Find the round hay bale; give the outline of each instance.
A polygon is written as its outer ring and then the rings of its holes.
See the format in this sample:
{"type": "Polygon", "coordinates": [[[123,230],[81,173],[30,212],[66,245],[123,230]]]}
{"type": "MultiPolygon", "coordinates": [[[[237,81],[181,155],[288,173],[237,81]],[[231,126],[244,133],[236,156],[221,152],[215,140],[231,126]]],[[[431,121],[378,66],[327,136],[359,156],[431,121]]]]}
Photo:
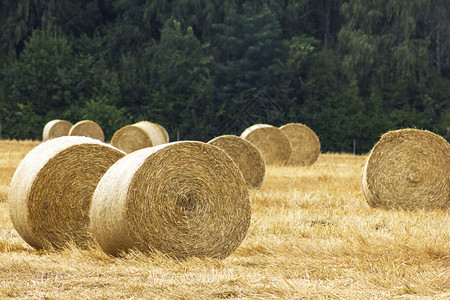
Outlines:
{"type": "Polygon", "coordinates": [[[69,132],[69,136],[82,136],[89,137],[100,140],[100,141],[104,142],[105,137],[103,131],[99,125],[95,122],[90,120],[84,120],[78,122],[72,126],[69,132]]]}
{"type": "Polygon", "coordinates": [[[59,120],[58,119],[50,121],[44,126],[42,138],[44,142],[45,141],[52,138],[64,136],[67,136],[73,124],[65,120],[59,120]]]}
{"type": "Polygon", "coordinates": [[[249,188],[254,188],[259,189],[261,186],[266,176],[266,167],[264,159],[260,151],[250,142],[240,137],[233,135],[222,135],[211,140],[207,143],[223,149],[233,160],[237,164],[243,175],[243,176],[246,181],[249,188]]]}
{"type": "Polygon", "coordinates": [[[315,132],[305,125],[300,123],[289,123],[279,127],[287,136],[291,144],[292,152],[288,163],[289,165],[306,166],[312,165],[317,159],[320,153],[320,147],[321,147],[319,139],[315,132]]]}
{"type": "Polygon", "coordinates": [[[166,143],[165,141],[166,139],[161,130],[159,126],[154,123],[149,122],[145,121],[142,121],[137,123],[125,126],[115,132],[111,140],[111,145],[112,145],[126,152],[126,153],[130,153],[143,148],[151,147],[166,143]]]}
{"type": "Polygon", "coordinates": [[[164,143],[169,143],[169,135],[166,129],[161,125],[157,123],[152,123],[159,128],[164,138],[164,143]]]}
{"type": "Polygon", "coordinates": [[[112,164],[125,155],[125,153],[111,146],[92,138],[73,136],[66,136],[48,140],[42,143],[29,152],[19,164],[11,181],[8,199],[8,206],[12,222],[15,228],[25,241],[33,247],[39,249],[59,249],[72,242],[80,246],[86,246],[92,239],[88,233],[89,223],[89,211],[92,195],[100,178],[112,164]]]}
{"type": "Polygon", "coordinates": [[[369,154],[364,167],[362,184],[365,197],[370,206],[377,207],[412,210],[421,209],[448,208],[450,204],[450,145],[444,138],[427,130],[411,129],[402,129],[400,130],[390,131],[382,135],[380,140],[375,144],[369,154]]]}
{"type": "Polygon", "coordinates": [[[136,151],[122,158],[107,171],[100,181],[94,193],[90,212],[91,230],[100,247],[107,253],[117,255],[131,249],[136,249],[143,252],[160,252],[171,257],[181,259],[193,256],[202,257],[224,258],[231,254],[240,244],[245,237],[250,223],[250,208],[249,193],[241,172],[229,156],[220,148],[201,142],[184,141],[165,144],[136,151]]]}
{"type": "Polygon", "coordinates": [[[291,155],[292,149],[288,138],[284,132],[280,128],[265,124],[255,124],[244,131],[241,135],[241,137],[249,141],[259,149],[262,154],[267,165],[286,165],[288,162],[291,155]]]}

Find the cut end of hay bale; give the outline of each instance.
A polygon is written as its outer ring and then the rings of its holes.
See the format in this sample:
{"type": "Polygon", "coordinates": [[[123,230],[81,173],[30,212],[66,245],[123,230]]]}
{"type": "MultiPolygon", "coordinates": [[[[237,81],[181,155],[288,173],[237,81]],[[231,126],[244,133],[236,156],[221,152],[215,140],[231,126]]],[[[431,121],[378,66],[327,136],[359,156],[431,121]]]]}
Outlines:
{"type": "Polygon", "coordinates": [[[233,135],[222,135],[211,140],[207,143],[222,149],[230,156],[240,169],[247,183],[249,188],[260,188],[266,176],[266,167],[264,159],[260,151],[250,142],[240,137],[233,135]]]}
{"type": "Polygon", "coordinates": [[[88,137],[68,136],[51,139],[42,143],[29,152],[18,166],[11,181],[8,199],[8,205],[12,222],[15,228],[25,241],[35,248],[54,249],[62,248],[70,242],[80,246],[86,246],[91,239],[88,232],[89,224],[89,209],[92,195],[99,180],[110,166],[125,154],[125,153],[109,145],[88,137]]]}
{"type": "Polygon", "coordinates": [[[305,125],[300,123],[289,123],[279,127],[287,136],[291,144],[292,152],[288,163],[289,165],[306,166],[312,165],[317,159],[320,153],[320,141],[315,132],[305,125]]]}
{"type": "MultiPolygon", "coordinates": [[[[144,148],[151,147],[166,143],[166,138],[164,134],[161,126],[151,122],[143,121],[137,123],[125,126],[115,132],[111,140],[111,145],[116,147],[127,153],[130,153],[144,148]]],[[[167,137],[168,140],[168,134],[167,137]]]]}
{"type": "Polygon", "coordinates": [[[249,141],[260,150],[267,165],[286,165],[290,159],[292,148],[287,136],[280,128],[265,124],[255,124],[244,131],[241,135],[241,137],[249,141]]]}
{"type": "Polygon", "coordinates": [[[412,210],[419,209],[447,209],[450,205],[450,145],[445,139],[438,135],[426,130],[408,129],[390,131],[382,135],[381,139],[376,143],[369,154],[364,167],[362,184],[364,194],[370,206],[376,207],[412,210]]]}
{"type": "Polygon", "coordinates": [[[104,142],[105,139],[103,131],[99,125],[95,122],[90,120],[84,120],[78,122],[72,126],[70,130],[68,135],[71,136],[83,136],[88,137],[99,140],[103,142],[104,142]]]}
{"type": "Polygon", "coordinates": [[[69,132],[73,124],[65,120],[54,120],[50,121],[44,126],[42,138],[44,142],[45,141],[49,139],[69,135],[69,132]]]}
{"type": "Polygon", "coordinates": [[[184,141],[171,143],[136,151],[122,158],[108,170],[100,181],[94,193],[90,215],[92,232],[101,248],[107,253],[114,255],[134,249],[146,252],[157,251],[169,256],[181,259],[193,256],[223,258],[231,254],[239,245],[245,237],[250,223],[250,208],[249,193],[241,172],[229,156],[219,148],[205,143],[184,141]]]}

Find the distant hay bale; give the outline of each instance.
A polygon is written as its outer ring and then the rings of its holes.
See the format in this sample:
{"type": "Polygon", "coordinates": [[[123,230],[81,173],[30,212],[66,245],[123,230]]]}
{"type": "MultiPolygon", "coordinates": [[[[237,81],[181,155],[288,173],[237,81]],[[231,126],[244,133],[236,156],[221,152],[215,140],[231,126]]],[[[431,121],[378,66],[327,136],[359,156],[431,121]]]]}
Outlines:
{"type": "Polygon", "coordinates": [[[306,166],[312,165],[317,159],[320,153],[321,144],[318,137],[312,129],[305,125],[300,123],[289,123],[279,127],[287,136],[291,144],[292,152],[288,163],[289,165],[306,166]]]}
{"type": "Polygon", "coordinates": [[[169,135],[166,129],[161,125],[157,123],[152,123],[155,125],[159,128],[164,138],[164,143],[169,143],[169,135]]]}
{"type": "Polygon", "coordinates": [[[214,138],[207,143],[218,147],[225,151],[233,160],[237,164],[245,179],[249,188],[260,188],[266,176],[266,167],[264,159],[261,153],[256,146],[255,146],[250,142],[240,137],[233,135],[222,135],[214,138]]]}
{"type": "MultiPolygon", "coordinates": [[[[166,138],[161,128],[162,126],[155,123],[144,121],[142,121],[137,123],[125,126],[116,131],[113,136],[111,140],[111,145],[116,147],[127,153],[130,153],[143,148],[151,147],[166,143],[166,138]]],[[[168,140],[168,134],[167,137],[168,140]]]]}
{"type": "Polygon", "coordinates": [[[280,128],[265,124],[255,124],[244,131],[241,135],[241,137],[249,141],[259,149],[262,154],[267,165],[286,165],[290,158],[292,150],[291,145],[287,136],[280,128]]]}
{"type": "Polygon", "coordinates": [[[11,181],[8,198],[8,206],[12,222],[16,230],[28,244],[37,249],[59,249],[72,242],[80,246],[86,246],[91,238],[87,231],[89,227],[89,209],[92,195],[100,178],[112,164],[125,155],[125,153],[111,146],[92,138],[75,136],[66,136],[48,140],[42,143],[29,152],[19,164],[11,181]]]}
{"type": "Polygon", "coordinates": [[[89,137],[102,141],[103,143],[105,139],[103,131],[99,125],[95,122],[90,120],[84,120],[78,122],[72,126],[69,132],[69,136],[82,136],[89,137]]]}
{"type": "Polygon", "coordinates": [[[157,251],[174,258],[181,259],[193,256],[202,257],[224,258],[231,254],[240,244],[245,237],[250,223],[250,208],[249,193],[242,175],[237,166],[225,152],[217,147],[201,142],[184,141],[165,144],[139,150],[127,155],[112,166],[101,179],[94,193],[90,212],[91,230],[100,247],[107,253],[117,255],[132,249],[148,252],[157,251]]]}
{"type": "Polygon", "coordinates": [[[59,120],[58,119],[50,121],[44,126],[42,138],[44,142],[45,141],[52,138],[64,136],[67,136],[73,124],[65,120],[59,120]]]}
{"type": "Polygon", "coordinates": [[[390,131],[382,135],[380,140],[374,145],[365,163],[362,182],[364,195],[370,206],[377,207],[412,210],[417,209],[429,209],[440,208],[444,209],[450,207],[450,145],[444,138],[427,130],[411,129],[403,129],[390,131]]]}

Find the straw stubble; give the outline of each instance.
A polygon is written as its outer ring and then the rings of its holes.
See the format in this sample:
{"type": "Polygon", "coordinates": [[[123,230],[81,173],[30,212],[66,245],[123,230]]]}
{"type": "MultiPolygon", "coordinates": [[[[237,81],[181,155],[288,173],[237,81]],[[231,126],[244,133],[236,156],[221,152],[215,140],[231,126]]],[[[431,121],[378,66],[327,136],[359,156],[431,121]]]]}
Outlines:
{"type": "Polygon", "coordinates": [[[100,181],[94,193],[90,215],[92,231],[100,247],[107,253],[115,255],[135,249],[145,252],[158,251],[175,258],[185,258],[190,256],[224,258],[231,254],[239,245],[246,235],[250,222],[250,210],[249,193],[242,174],[235,163],[223,150],[205,143],[184,141],[165,144],[133,152],[117,162],[108,170],[100,181]]]}

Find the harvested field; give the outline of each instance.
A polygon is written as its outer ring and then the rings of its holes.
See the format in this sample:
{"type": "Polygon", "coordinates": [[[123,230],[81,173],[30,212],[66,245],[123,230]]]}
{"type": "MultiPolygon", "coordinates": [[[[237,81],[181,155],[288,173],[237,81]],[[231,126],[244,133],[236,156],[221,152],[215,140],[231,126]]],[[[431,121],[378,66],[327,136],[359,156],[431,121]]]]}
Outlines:
{"type": "MultiPolygon", "coordinates": [[[[0,200],[0,299],[141,299],[161,298],[170,299],[392,299],[450,299],[450,210],[387,210],[369,207],[363,195],[361,179],[366,156],[323,153],[311,167],[287,167],[267,166],[267,177],[260,190],[250,190],[252,217],[248,234],[237,250],[225,259],[194,258],[178,261],[156,254],[149,256],[134,251],[118,259],[107,255],[98,248],[81,249],[72,246],[60,252],[36,250],[26,244],[12,227],[5,199],[0,200]]],[[[2,168],[15,168],[18,164],[16,154],[2,154],[2,168]]],[[[10,151],[30,147],[29,142],[8,142],[16,144],[10,151]]],[[[4,149],[4,141],[0,141],[0,149],[4,149]]]]}

